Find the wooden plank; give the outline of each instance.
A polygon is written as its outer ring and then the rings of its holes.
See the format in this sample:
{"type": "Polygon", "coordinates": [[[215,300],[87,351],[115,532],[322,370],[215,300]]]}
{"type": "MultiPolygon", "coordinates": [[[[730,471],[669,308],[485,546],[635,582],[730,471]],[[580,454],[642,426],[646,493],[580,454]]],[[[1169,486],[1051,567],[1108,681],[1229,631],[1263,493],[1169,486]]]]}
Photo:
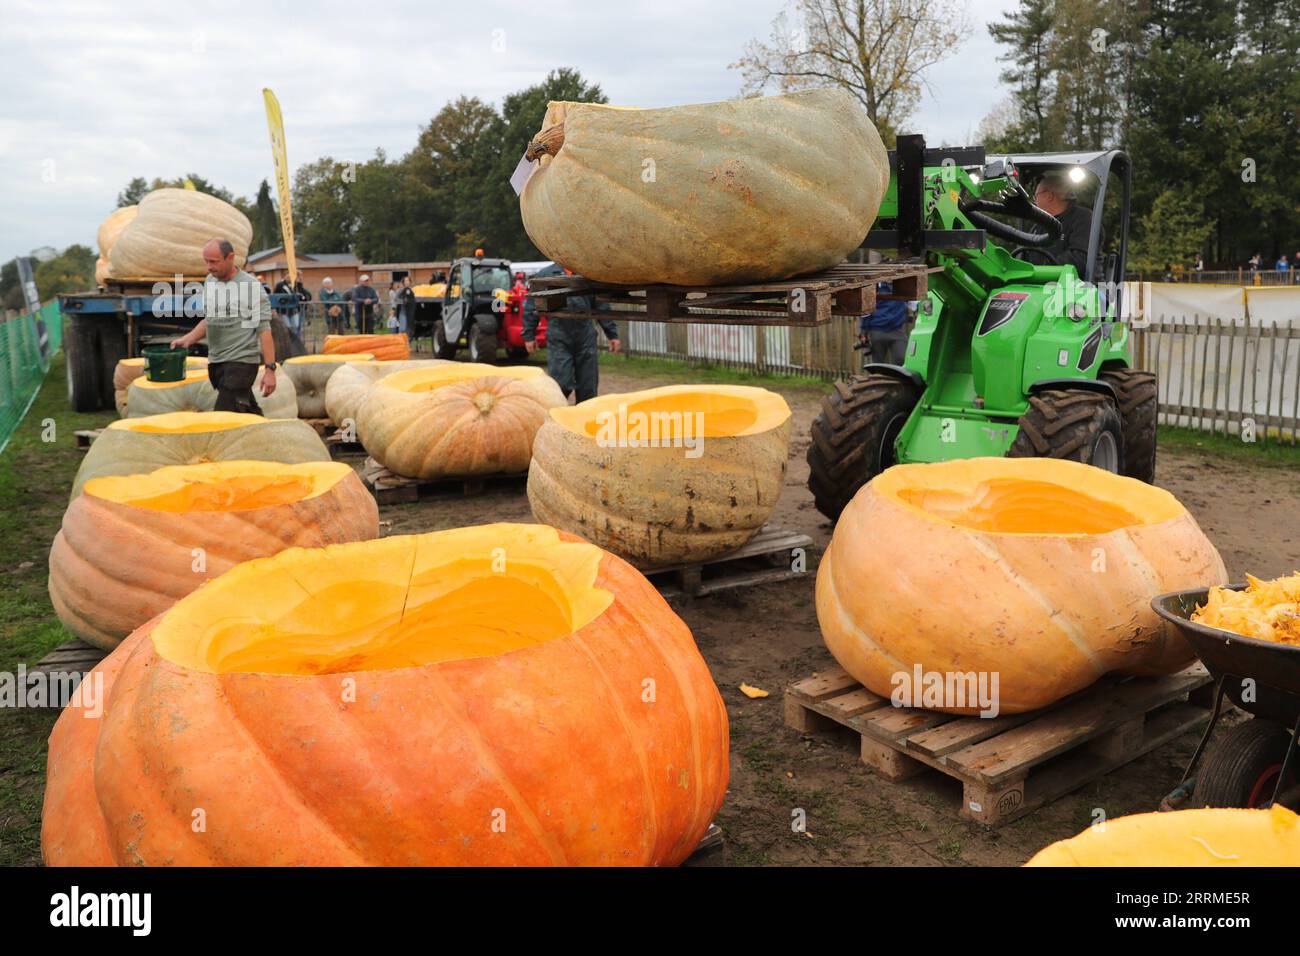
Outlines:
{"type": "Polygon", "coordinates": [[[874,712],[864,717],[852,718],[847,724],[867,735],[883,742],[896,742],[914,733],[947,723],[955,719],[954,715],[914,708],[891,707],[888,712],[874,712]]]}
{"type": "Polygon", "coordinates": [[[822,702],[826,714],[842,722],[863,713],[889,705],[889,700],[862,687],[822,702]]]}
{"type": "Polygon", "coordinates": [[[842,694],[860,685],[854,678],[841,668],[832,667],[811,677],[805,678],[788,686],[787,693],[796,699],[808,703],[817,703],[842,694]]]}
{"type": "Polygon", "coordinates": [[[992,737],[1037,718],[1042,712],[1029,712],[1021,714],[1009,714],[991,718],[969,717],[956,718],[935,728],[907,737],[906,744],[909,750],[915,750],[935,758],[939,758],[992,737]]]}
{"type": "Polygon", "coordinates": [[[1208,672],[1199,664],[1182,672],[1150,681],[1129,681],[1112,688],[1105,694],[1091,695],[1045,714],[1039,719],[993,738],[949,754],[946,763],[987,785],[994,785],[1026,775],[1031,768],[1115,727],[1133,716],[1180,697],[1209,680],[1208,672]]]}

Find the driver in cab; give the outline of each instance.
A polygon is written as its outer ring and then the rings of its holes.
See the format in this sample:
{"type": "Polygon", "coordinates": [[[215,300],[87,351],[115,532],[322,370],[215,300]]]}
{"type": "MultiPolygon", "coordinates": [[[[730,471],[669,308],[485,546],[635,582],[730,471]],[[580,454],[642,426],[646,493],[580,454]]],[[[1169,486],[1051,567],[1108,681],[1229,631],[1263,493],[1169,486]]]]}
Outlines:
{"type": "Polygon", "coordinates": [[[1075,202],[1073,189],[1065,174],[1053,171],[1042,176],[1036,187],[1034,201],[1039,208],[1057,218],[1063,227],[1063,238],[1041,248],[1052,255],[1060,265],[1073,264],[1081,280],[1086,278],[1089,239],[1092,221],[1091,211],[1075,202]]]}

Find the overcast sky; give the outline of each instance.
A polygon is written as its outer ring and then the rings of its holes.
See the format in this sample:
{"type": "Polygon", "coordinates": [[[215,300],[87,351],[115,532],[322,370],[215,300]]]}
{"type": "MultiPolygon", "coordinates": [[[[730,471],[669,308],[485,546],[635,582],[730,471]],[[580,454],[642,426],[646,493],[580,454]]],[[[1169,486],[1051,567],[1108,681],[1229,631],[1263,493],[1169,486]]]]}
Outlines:
{"type": "MultiPolygon", "coordinates": [[[[751,37],[766,38],[784,0],[649,0],[645,2],[496,0],[490,3],[332,2],[274,4],[37,0],[0,0],[0,262],[42,246],[93,245],[96,228],[132,176],[172,178],[193,171],[241,196],[250,196],[273,171],[260,89],[271,86],[284,109],[290,169],[324,155],[361,161],[381,146],[394,158],[413,147],[419,129],[448,101],[462,94],[493,101],[541,80],[553,68],[570,65],[601,86],[613,104],[650,107],[726,99],[739,93],[741,74],[728,68],[751,37]]],[[[986,24],[1016,4],[1013,0],[970,0],[971,36],[952,57],[929,72],[930,86],[909,126],[935,144],[971,141],[980,119],[1005,97],[986,24]]]]}

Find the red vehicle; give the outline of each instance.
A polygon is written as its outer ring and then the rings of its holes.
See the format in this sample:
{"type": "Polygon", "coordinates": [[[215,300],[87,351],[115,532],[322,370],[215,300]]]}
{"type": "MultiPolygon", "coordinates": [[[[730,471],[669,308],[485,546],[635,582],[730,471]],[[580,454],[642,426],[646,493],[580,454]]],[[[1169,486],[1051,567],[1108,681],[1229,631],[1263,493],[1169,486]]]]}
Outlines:
{"type": "MultiPolygon", "coordinates": [[[[509,357],[518,358],[528,355],[522,335],[524,312],[527,301],[528,288],[523,272],[515,272],[514,277],[514,285],[509,289],[505,302],[505,309],[498,327],[497,337],[499,346],[506,349],[509,357]]],[[[546,319],[541,317],[536,332],[536,347],[546,348],[546,319]]]]}

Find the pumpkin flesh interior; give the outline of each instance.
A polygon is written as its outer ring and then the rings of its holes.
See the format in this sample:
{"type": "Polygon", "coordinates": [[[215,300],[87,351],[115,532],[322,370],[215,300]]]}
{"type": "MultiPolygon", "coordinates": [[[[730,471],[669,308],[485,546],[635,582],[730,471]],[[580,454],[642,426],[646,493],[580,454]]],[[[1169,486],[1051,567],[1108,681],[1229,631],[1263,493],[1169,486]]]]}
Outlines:
{"type": "Polygon", "coordinates": [[[384,377],[381,383],[386,387],[412,394],[431,391],[453,384],[470,380],[499,377],[519,379],[533,378],[546,374],[540,368],[529,366],[497,366],[475,363],[449,363],[426,369],[409,369],[384,377]]]}
{"type": "Polygon", "coordinates": [[[107,428],[154,434],[193,434],[228,430],[265,423],[269,420],[259,415],[244,413],[214,412],[174,412],[129,419],[121,419],[110,424],[107,428]]]}
{"type": "MultiPolygon", "coordinates": [[[[119,360],[119,364],[128,367],[137,368],[143,368],[146,360],[143,356],[139,357],[127,358],[119,360]]],[[[187,356],[186,359],[187,368],[205,366],[208,364],[208,358],[201,356],[187,356]]]]}
{"type": "Polygon", "coordinates": [[[1157,524],[1183,514],[1183,508],[1169,492],[1080,463],[1049,459],[978,458],[951,462],[896,466],[883,473],[872,483],[881,494],[890,496],[933,520],[951,523],[983,533],[1051,535],[1056,536],[1103,534],[1129,527],[1157,524]]]}
{"type": "Polygon", "coordinates": [[[366,353],[333,353],[329,354],[319,354],[296,356],[285,360],[285,364],[309,364],[322,363],[341,364],[363,360],[373,360],[373,355],[366,353]]]}
{"type": "Polygon", "coordinates": [[[133,507],[168,513],[208,512],[233,512],[288,505],[321,495],[353,472],[349,465],[336,462],[313,462],[298,464],[238,460],[199,464],[166,466],[144,475],[116,476],[91,479],[83,488],[84,494],[133,507]]]}
{"type": "Polygon", "coordinates": [[[200,380],[206,380],[210,377],[206,368],[193,369],[187,366],[184,378],[178,381],[162,382],[152,381],[145,377],[141,377],[132,381],[131,388],[159,389],[186,386],[200,380]]]}
{"type": "Polygon", "coordinates": [[[783,397],[764,389],[745,386],[669,386],[635,392],[601,396],[571,407],[563,406],[551,410],[552,417],[567,429],[594,439],[614,434],[671,440],[687,437],[719,438],[749,435],[765,432],[780,425],[791,416],[783,397]]]}
{"type": "Polygon", "coordinates": [[[610,605],[614,595],[594,585],[604,551],[586,542],[562,541],[555,530],[546,526],[497,524],[313,549],[290,549],[275,556],[244,563],[179,602],[154,629],[153,640],[160,655],[182,666],[210,673],[255,672],[298,676],[407,667],[498,655],[570,635],[590,623],[610,605]]]}

